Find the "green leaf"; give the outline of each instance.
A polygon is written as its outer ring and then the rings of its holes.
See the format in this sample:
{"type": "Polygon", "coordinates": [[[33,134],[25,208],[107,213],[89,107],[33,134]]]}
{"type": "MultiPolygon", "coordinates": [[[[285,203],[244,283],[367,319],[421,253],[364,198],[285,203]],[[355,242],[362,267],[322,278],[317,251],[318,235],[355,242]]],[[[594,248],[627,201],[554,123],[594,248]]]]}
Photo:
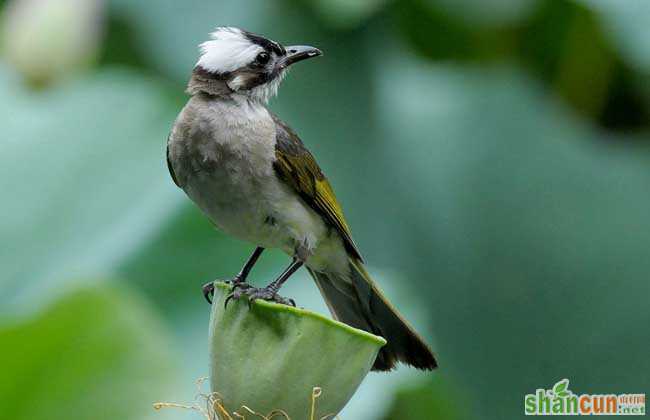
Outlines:
{"type": "Polygon", "coordinates": [[[439,9],[444,13],[454,17],[466,23],[474,25],[499,26],[503,26],[515,24],[520,22],[534,12],[539,2],[538,0],[495,0],[488,2],[477,0],[427,0],[431,7],[439,9]]]}
{"type": "Polygon", "coordinates": [[[54,297],[62,290],[61,285],[75,279],[111,271],[114,265],[133,252],[177,210],[184,197],[169,179],[164,156],[165,141],[177,111],[159,85],[142,76],[123,71],[109,71],[36,95],[26,90],[13,74],[0,65],[0,89],[5,93],[0,98],[0,120],[4,138],[0,146],[0,200],[3,204],[0,235],[9,246],[0,247],[0,265],[3,269],[0,285],[1,312],[24,311],[54,297]]]}
{"type": "Polygon", "coordinates": [[[351,28],[359,26],[368,18],[383,8],[388,2],[388,0],[310,0],[316,10],[322,18],[332,26],[342,28],[351,28]]]}
{"type": "Polygon", "coordinates": [[[625,61],[640,71],[646,73],[650,68],[650,44],[648,40],[648,20],[650,16],[650,3],[646,1],[624,0],[578,0],[596,12],[603,23],[604,28],[615,46],[621,53],[625,61]]]}
{"type": "Polygon", "coordinates": [[[145,302],[125,291],[103,286],[74,291],[34,318],[17,324],[10,324],[7,319],[0,328],[0,363],[0,403],[3,418],[18,420],[44,419],[61,420],[77,419],[114,420],[142,419],[144,414],[152,412],[152,403],[165,397],[171,383],[174,363],[167,334],[145,302]]]}
{"type": "Polygon", "coordinates": [[[436,419],[455,420],[464,420],[470,418],[467,407],[461,394],[456,387],[452,385],[447,377],[443,375],[437,375],[435,379],[419,384],[411,384],[398,390],[391,406],[383,418],[387,420],[393,419],[408,420],[436,419]]]}
{"type": "Polygon", "coordinates": [[[379,59],[377,84],[379,117],[384,134],[383,154],[372,160],[377,169],[368,175],[393,205],[376,205],[373,219],[399,222],[382,223],[383,247],[376,246],[380,259],[401,265],[412,289],[427,297],[441,365],[466,386],[471,401],[491,418],[514,418],[521,412],[521,390],[534,390],[556,378],[589,378],[580,388],[646,389],[650,384],[648,375],[620,376],[617,366],[631,362],[641,370],[650,369],[644,350],[650,345],[650,335],[635,326],[650,321],[647,305],[650,238],[647,150],[612,146],[634,143],[636,136],[603,133],[571,114],[524,74],[510,67],[466,68],[453,65],[426,63],[399,53],[379,59]],[[544,346],[544,340],[571,345],[544,346]],[[590,374],[594,366],[601,366],[598,377],[590,374]],[[594,324],[598,326],[598,336],[592,333],[594,324]],[[472,332],[460,337],[459,330],[472,332]]]}
{"type": "Polygon", "coordinates": [[[567,390],[569,382],[569,380],[567,379],[563,379],[555,384],[553,388],[553,392],[556,396],[560,397],[564,397],[569,395],[569,393],[567,390]]]}

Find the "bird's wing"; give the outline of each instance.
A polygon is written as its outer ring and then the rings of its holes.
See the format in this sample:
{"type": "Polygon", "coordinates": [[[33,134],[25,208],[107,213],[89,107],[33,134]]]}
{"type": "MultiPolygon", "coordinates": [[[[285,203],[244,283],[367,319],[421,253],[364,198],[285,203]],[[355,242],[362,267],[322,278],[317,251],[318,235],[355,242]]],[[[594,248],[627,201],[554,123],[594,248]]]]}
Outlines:
{"type": "Polygon", "coordinates": [[[276,125],[276,160],[274,164],[274,168],[279,177],[292,187],[307,204],[322,217],[325,219],[326,223],[334,227],[342,237],[347,250],[354,256],[362,261],[361,255],[352,238],[351,231],[344,217],[342,209],[336,198],[334,191],[310,152],[306,148],[300,139],[291,128],[278,118],[273,115],[276,125]]]}

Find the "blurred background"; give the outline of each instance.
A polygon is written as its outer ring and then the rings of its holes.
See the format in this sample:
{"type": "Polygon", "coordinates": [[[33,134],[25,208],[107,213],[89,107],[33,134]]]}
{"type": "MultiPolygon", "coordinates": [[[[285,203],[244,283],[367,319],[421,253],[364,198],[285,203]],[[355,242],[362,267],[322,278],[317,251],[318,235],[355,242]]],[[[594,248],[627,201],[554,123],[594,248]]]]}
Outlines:
{"type": "MultiPolygon", "coordinates": [[[[224,0],[0,0],[0,404],[3,418],[15,420],[52,419],[197,419],[196,413],[153,411],[153,401],[192,402],[197,378],[207,375],[207,330],[209,311],[199,288],[205,281],[234,276],[253,248],[216,231],[168,177],[164,155],[167,133],[187,98],[183,88],[197,58],[197,47],[217,25],[239,26],[288,44],[311,44],[325,50],[325,57],[296,67],[270,106],[295,128],[315,155],[337,191],[356,239],[381,286],[434,347],[442,367],[431,375],[403,367],[393,374],[371,374],[342,414],[342,419],[511,419],[523,416],[523,396],[568,377],[575,393],[636,393],[650,390],[650,218],[650,2],[643,0],[224,0]]],[[[303,271],[283,291],[307,308],[327,312],[313,283],[303,271]]],[[[286,265],[286,256],[271,251],[254,271],[251,281],[263,285],[286,265]]]]}

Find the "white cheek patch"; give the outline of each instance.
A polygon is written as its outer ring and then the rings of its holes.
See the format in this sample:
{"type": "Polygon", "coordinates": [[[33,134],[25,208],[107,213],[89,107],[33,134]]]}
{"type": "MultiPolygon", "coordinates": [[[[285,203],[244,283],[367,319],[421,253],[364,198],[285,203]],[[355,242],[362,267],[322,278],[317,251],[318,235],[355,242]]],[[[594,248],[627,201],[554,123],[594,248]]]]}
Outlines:
{"type": "Polygon", "coordinates": [[[261,102],[268,103],[271,98],[277,95],[278,90],[279,86],[286,75],[287,70],[283,70],[275,79],[265,84],[256,87],[250,92],[250,96],[260,101],[261,102]]]}
{"type": "Polygon", "coordinates": [[[239,74],[227,82],[228,87],[234,91],[239,91],[242,87],[246,86],[246,85],[248,78],[247,76],[243,74],[239,74]]]}
{"type": "Polygon", "coordinates": [[[218,28],[212,35],[212,40],[205,42],[200,45],[201,56],[197,65],[210,72],[217,73],[225,73],[234,71],[252,63],[260,52],[265,51],[262,47],[251,42],[238,28],[218,28]]]}

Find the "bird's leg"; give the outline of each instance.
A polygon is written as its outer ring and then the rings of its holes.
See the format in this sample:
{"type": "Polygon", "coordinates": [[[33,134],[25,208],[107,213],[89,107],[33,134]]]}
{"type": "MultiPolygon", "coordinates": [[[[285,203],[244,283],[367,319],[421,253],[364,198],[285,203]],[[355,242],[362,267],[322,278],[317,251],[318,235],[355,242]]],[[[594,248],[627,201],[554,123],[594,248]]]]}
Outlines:
{"type": "Polygon", "coordinates": [[[234,286],[241,284],[245,282],[250,272],[254,266],[264,250],[265,249],[261,247],[257,247],[249,258],[245,265],[237,275],[230,281],[228,283],[234,286]]]}
{"type": "Polygon", "coordinates": [[[249,303],[259,299],[292,306],[296,306],[294,300],[285,298],[277,294],[282,285],[304,264],[301,260],[294,258],[289,266],[279,277],[264,288],[256,288],[250,287],[238,293],[233,292],[226,300],[226,306],[230,299],[234,298],[237,299],[244,295],[248,297],[249,303]]]}
{"type": "MultiPolygon", "coordinates": [[[[226,282],[233,286],[233,290],[240,288],[251,288],[246,282],[247,277],[264,250],[262,247],[257,247],[249,258],[244,266],[236,276],[231,280],[226,282]]],[[[202,287],[204,297],[211,305],[212,301],[211,298],[214,293],[214,282],[209,282],[202,287]]]]}
{"type": "Polygon", "coordinates": [[[282,286],[304,263],[296,258],[295,257],[289,266],[279,277],[264,288],[254,290],[253,293],[249,294],[249,301],[253,301],[259,299],[281,303],[287,305],[296,306],[294,300],[281,297],[277,294],[282,286]]]}

